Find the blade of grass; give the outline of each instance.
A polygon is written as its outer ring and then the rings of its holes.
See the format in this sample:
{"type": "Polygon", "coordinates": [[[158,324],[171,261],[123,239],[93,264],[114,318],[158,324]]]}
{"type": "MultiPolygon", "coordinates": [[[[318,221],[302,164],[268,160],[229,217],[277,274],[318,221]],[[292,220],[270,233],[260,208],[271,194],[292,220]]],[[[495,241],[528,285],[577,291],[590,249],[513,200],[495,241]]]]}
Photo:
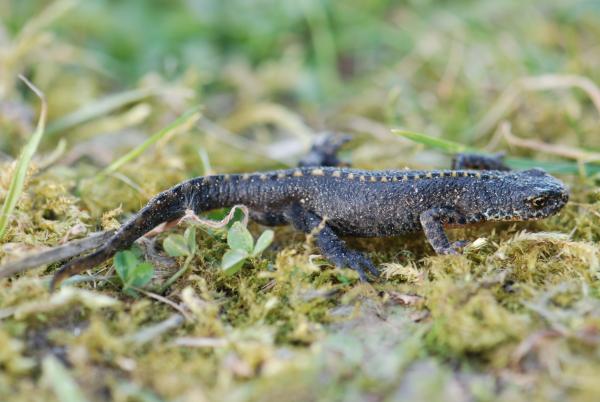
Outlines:
{"type": "Polygon", "coordinates": [[[95,119],[110,113],[127,105],[155,95],[161,92],[161,88],[143,88],[110,95],[95,102],[84,106],[77,110],[50,123],[47,129],[46,136],[51,137],[59,133],[95,119]]]}
{"type": "Polygon", "coordinates": [[[44,134],[47,116],[47,104],[43,93],[26,78],[20,74],[19,77],[38,97],[41,102],[41,106],[40,115],[36,129],[33,135],[23,149],[21,154],[16,164],[13,176],[11,180],[5,201],[0,212],[0,239],[3,238],[10,221],[10,216],[15,207],[18,200],[22,193],[29,164],[44,134]]]}
{"type": "Polygon", "coordinates": [[[434,137],[424,134],[402,129],[391,129],[392,133],[406,138],[415,142],[423,144],[429,147],[439,149],[450,153],[473,152],[480,152],[473,148],[469,147],[459,143],[434,137]]]}
{"type": "MultiPolygon", "coordinates": [[[[548,162],[535,160],[524,158],[505,158],[506,164],[512,168],[519,169],[527,169],[537,167],[544,168],[548,173],[571,174],[578,174],[583,172],[588,175],[591,175],[600,172],[600,165],[591,163],[581,164],[574,162],[548,162]]],[[[447,153],[452,154],[466,152],[473,152],[483,154],[487,154],[486,152],[455,142],[434,137],[424,134],[401,129],[391,129],[392,133],[396,134],[429,147],[441,150],[447,153]]]]}
{"type": "Polygon", "coordinates": [[[109,174],[114,172],[127,163],[141,155],[144,152],[151,146],[166,136],[181,128],[192,124],[200,118],[200,106],[196,106],[179,117],[169,125],[154,134],[141,144],[113,162],[101,172],[99,173],[98,178],[102,178],[109,174]]]}

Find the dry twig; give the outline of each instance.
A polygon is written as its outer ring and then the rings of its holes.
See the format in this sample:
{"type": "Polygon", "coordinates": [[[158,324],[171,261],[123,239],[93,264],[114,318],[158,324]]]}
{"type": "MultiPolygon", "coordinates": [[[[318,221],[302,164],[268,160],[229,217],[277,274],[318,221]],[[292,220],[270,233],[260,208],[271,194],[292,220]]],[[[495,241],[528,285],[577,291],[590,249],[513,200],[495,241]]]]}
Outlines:
{"type": "Polygon", "coordinates": [[[21,259],[7,263],[0,267],[0,278],[5,278],[44,265],[67,259],[98,247],[104,243],[113,235],[114,231],[104,231],[95,233],[83,239],[74,240],[62,245],[34,254],[28,255],[21,259]]]}

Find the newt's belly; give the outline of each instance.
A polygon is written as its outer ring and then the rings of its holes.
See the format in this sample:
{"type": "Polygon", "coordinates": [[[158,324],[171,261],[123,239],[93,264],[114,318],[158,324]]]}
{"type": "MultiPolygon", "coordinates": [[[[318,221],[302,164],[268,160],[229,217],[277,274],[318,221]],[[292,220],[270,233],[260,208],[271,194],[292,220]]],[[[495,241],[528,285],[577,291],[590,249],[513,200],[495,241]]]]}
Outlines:
{"type": "Polygon", "coordinates": [[[403,208],[399,209],[385,202],[372,202],[370,203],[349,203],[339,208],[330,208],[326,210],[319,211],[315,211],[318,215],[326,219],[327,224],[335,230],[338,234],[343,235],[361,237],[383,237],[396,236],[421,230],[418,212],[413,213],[409,210],[403,208]]]}

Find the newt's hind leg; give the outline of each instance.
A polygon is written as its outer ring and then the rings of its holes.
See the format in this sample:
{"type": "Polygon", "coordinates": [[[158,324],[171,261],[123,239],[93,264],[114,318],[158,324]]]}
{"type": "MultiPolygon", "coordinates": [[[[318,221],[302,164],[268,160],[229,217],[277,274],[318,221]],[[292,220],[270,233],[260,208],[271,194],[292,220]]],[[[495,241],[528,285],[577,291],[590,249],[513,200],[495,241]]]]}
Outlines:
{"type": "Polygon", "coordinates": [[[304,167],[333,166],[343,166],[342,162],[338,158],[337,153],[342,146],[352,139],[347,135],[337,135],[326,133],[318,136],[315,140],[308,154],[303,157],[299,162],[299,166],[304,167]]]}
{"type": "Polygon", "coordinates": [[[285,225],[289,223],[286,218],[282,212],[275,212],[277,211],[269,212],[258,211],[250,210],[250,218],[254,221],[262,225],[267,226],[280,226],[285,225]]]}
{"type": "Polygon", "coordinates": [[[452,163],[452,170],[463,169],[488,170],[498,170],[505,171],[512,170],[503,162],[504,154],[502,153],[498,153],[494,155],[472,154],[461,153],[454,156],[452,163]]]}
{"type": "Polygon", "coordinates": [[[314,236],[316,245],[320,250],[323,256],[338,268],[350,268],[356,271],[362,281],[368,281],[365,269],[371,272],[374,276],[378,276],[379,272],[372,261],[362,253],[356,250],[349,249],[343,240],[341,240],[331,227],[327,225],[326,220],[307,210],[298,205],[293,205],[286,213],[286,215],[295,228],[309,234],[314,236]]]}
{"type": "MultiPolygon", "coordinates": [[[[326,133],[318,136],[315,140],[308,154],[303,157],[299,162],[299,167],[340,166],[343,165],[337,156],[338,150],[352,138],[348,135],[337,135],[326,133]]],[[[282,212],[274,211],[265,212],[263,211],[250,211],[250,218],[254,221],[262,225],[269,226],[281,226],[289,223],[282,212]]]]}

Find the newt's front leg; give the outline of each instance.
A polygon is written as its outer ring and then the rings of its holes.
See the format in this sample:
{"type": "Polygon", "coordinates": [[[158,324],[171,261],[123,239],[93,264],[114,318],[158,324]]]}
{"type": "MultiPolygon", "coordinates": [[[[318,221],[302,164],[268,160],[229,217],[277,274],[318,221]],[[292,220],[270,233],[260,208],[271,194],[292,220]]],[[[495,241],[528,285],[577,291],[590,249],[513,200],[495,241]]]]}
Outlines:
{"type": "Polygon", "coordinates": [[[423,212],[420,216],[420,221],[426,237],[436,253],[439,254],[458,254],[457,248],[465,244],[463,242],[459,242],[451,244],[444,230],[444,225],[449,224],[464,224],[465,220],[462,215],[450,208],[433,208],[423,212]]]}

